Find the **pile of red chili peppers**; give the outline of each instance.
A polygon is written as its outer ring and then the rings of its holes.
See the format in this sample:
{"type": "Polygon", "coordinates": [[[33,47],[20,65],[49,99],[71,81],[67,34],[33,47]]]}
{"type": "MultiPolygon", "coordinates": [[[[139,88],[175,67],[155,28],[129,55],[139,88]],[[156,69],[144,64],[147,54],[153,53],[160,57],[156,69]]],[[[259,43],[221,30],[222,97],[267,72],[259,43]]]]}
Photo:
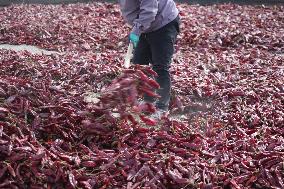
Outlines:
{"type": "Polygon", "coordinates": [[[152,90],[160,86],[152,79],[156,75],[149,67],[134,67],[128,70],[122,68],[124,54],[127,48],[127,40],[124,40],[129,30],[122,19],[118,6],[114,4],[94,2],[89,4],[57,5],[15,5],[0,8],[0,43],[35,45],[45,49],[58,51],[63,54],[45,55],[35,55],[28,52],[17,52],[0,49],[0,188],[24,189],[98,188],[124,188],[128,189],[143,188],[181,189],[192,188],[212,189],[223,188],[241,189],[248,188],[284,188],[284,55],[283,6],[240,6],[232,4],[205,6],[179,4],[182,25],[171,70],[173,87],[169,117],[164,118],[159,123],[146,115],[156,110],[151,104],[140,104],[139,99],[145,93],[158,97],[152,90]],[[96,94],[97,102],[85,101],[88,93],[96,94]]]}

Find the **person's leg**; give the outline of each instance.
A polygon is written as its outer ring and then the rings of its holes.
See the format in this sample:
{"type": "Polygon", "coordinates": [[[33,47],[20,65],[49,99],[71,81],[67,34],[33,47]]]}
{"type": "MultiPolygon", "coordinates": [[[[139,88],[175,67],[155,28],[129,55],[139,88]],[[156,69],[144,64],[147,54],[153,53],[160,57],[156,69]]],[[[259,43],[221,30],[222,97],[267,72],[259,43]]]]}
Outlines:
{"type": "Polygon", "coordinates": [[[145,36],[145,34],[142,34],[140,37],[139,41],[136,48],[134,49],[134,53],[133,62],[134,64],[145,65],[149,65],[150,62],[151,64],[151,59],[152,57],[150,48],[149,44],[146,39],[145,36]]]}
{"type": "Polygon", "coordinates": [[[156,79],[160,86],[160,89],[157,90],[157,93],[162,97],[157,100],[156,105],[157,109],[159,109],[167,111],[168,109],[170,99],[171,87],[171,82],[170,75],[169,71],[174,51],[174,46],[177,36],[179,32],[179,20],[177,19],[167,25],[157,31],[146,34],[146,38],[150,45],[152,56],[152,62],[153,70],[159,75],[156,79]]]}
{"type": "MultiPolygon", "coordinates": [[[[134,53],[133,62],[134,64],[145,65],[149,65],[152,61],[152,56],[150,46],[147,40],[146,39],[145,34],[142,34],[140,37],[139,41],[136,48],[135,49],[134,53]]],[[[147,95],[145,95],[144,94],[143,99],[146,102],[152,103],[156,100],[155,99],[147,95]]]]}

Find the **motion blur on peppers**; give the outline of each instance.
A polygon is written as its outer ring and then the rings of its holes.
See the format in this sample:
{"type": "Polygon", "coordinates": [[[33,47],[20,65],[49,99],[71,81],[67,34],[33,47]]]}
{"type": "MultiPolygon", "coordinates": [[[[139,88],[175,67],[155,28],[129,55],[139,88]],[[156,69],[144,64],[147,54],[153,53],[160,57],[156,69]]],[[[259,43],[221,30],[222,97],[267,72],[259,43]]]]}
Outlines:
{"type": "Polygon", "coordinates": [[[161,97],[155,101],[152,97],[145,95],[144,100],[145,102],[154,103],[158,111],[152,117],[159,119],[162,115],[166,114],[168,110],[171,92],[171,82],[169,70],[174,52],[174,46],[177,36],[180,31],[180,26],[179,12],[173,0],[119,0],[121,10],[123,17],[129,25],[131,25],[132,29],[129,35],[129,39],[135,48],[134,51],[133,64],[146,65],[151,65],[153,70],[157,73],[156,81],[159,83],[160,87],[156,92],[161,97]]]}

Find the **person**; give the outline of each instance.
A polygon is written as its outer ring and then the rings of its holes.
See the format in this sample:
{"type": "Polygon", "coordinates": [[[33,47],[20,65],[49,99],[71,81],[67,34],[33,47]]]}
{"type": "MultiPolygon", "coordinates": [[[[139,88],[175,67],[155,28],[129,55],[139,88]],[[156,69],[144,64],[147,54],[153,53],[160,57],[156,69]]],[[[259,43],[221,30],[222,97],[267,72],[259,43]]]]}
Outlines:
{"type": "Polygon", "coordinates": [[[158,75],[156,79],[160,86],[156,93],[161,96],[155,103],[154,99],[148,96],[144,96],[144,101],[154,103],[156,107],[158,116],[162,115],[168,111],[171,91],[171,80],[169,71],[174,51],[174,46],[177,36],[180,31],[179,26],[180,25],[179,12],[174,1],[172,0],[119,0],[122,15],[128,24],[132,26],[132,29],[129,35],[130,42],[132,42],[135,48],[134,53],[133,62],[134,64],[147,65],[151,64],[153,69],[158,75]]]}

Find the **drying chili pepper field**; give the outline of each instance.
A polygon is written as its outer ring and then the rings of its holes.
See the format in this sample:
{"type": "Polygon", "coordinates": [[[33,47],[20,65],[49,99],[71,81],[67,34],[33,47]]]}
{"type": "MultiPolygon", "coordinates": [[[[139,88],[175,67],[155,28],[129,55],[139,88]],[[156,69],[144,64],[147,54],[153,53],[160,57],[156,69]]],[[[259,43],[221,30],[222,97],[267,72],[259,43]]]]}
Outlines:
{"type": "Polygon", "coordinates": [[[178,4],[182,24],[171,69],[172,79],[172,97],[170,105],[170,114],[159,122],[150,118],[147,113],[156,111],[152,104],[139,104],[139,98],[145,93],[156,96],[152,91],[159,86],[152,78],[156,75],[149,67],[132,67],[127,70],[122,67],[128,43],[127,36],[130,29],[123,21],[118,5],[114,4],[94,2],[89,4],[53,5],[14,5],[7,7],[0,7],[0,43],[34,45],[44,49],[60,52],[52,55],[39,55],[24,51],[0,50],[0,188],[18,189],[67,189],[71,188],[94,189],[136,189],[140,188],[159,189],[217,189],[226,188],[239,189],[284,188],[284,6],[242,6],[229,4],[206,6],[178,4]]]}

